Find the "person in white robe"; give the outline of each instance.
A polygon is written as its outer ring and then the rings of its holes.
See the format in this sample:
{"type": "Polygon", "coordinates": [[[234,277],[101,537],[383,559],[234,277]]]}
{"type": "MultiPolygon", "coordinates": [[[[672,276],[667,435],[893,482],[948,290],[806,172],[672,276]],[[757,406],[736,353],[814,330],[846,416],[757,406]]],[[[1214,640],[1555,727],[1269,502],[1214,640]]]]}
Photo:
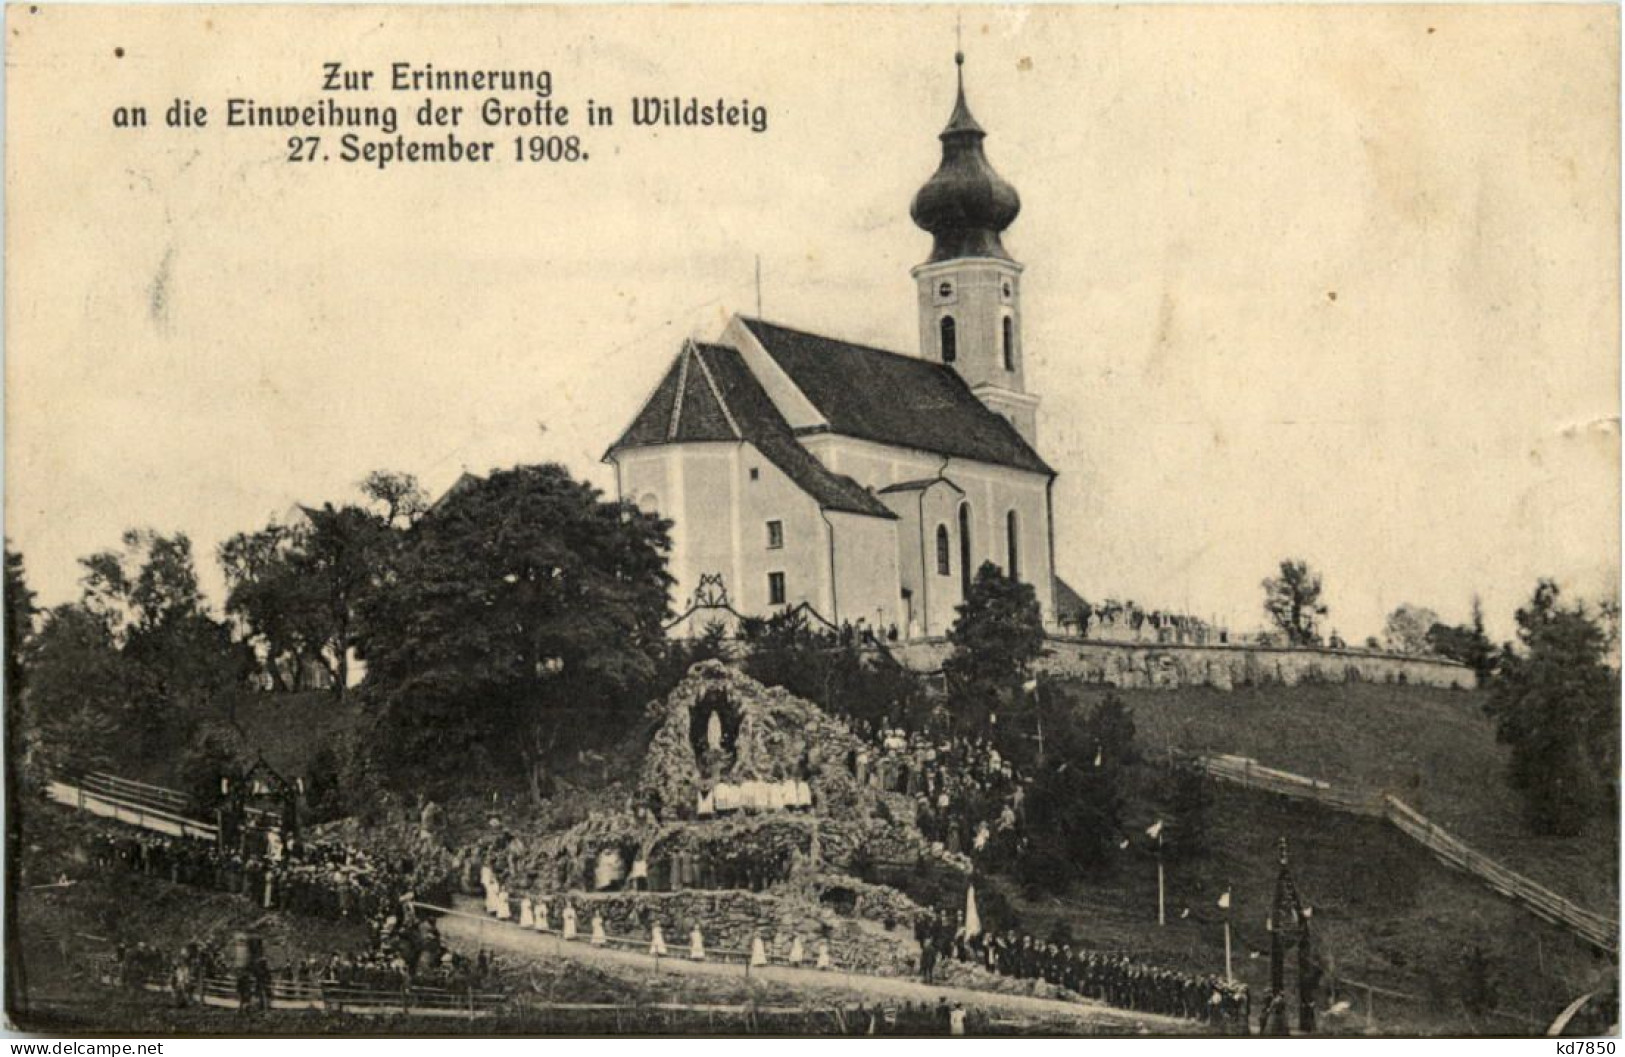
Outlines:
{"type": "Polygon", "coordinates": [[[689,947],[689,958],[694,961],[702,961],[706,960],[703,935],[700,928],[697,924],[691,929],[689,947]]]}
{"type": "Polygon", "coordinates": [[[538,931],[550,931],[549,910],[548,901],[544,898],[538,898],[535,903],[533,927],[538,931]]]}
{"type": "Polygon", "coordinates": [[[750,951],[750,966],[755,967],[765,966],[767,962],[765,946],[759,933],[753,933],[750,951]]]}
{"type": "Polygon", "coordinates": [[[800,968],[804,960],[804,951],[802,937],[798,933],[792,937],[787,963],[792,967],[800,968]]]}
{"type": "Polygon", "coordinates": [[[485,908],[487,913],[493,915],[497,914],[497,906],[499,887],[495,874],[489,864],[482,864],[480,877],[485,896],[485,908]]]}
{"type": "Polygon", "coordinates": [[[572,903],[566,902],[562,912],[562,934],[564,940],[571,941],[577,937],[577,915],[572,903]]]}
{"type": "Polygon", "coordinates": [[[820,970],[828,970],[832,968],[831,956],[827,939],[820,938],[818,946],[816,960],[816,968],[820,970]]]}
{"type": "Polygon", "coordinates": [[[656,920],[652,925],[649,952],[652,956],[659,957],[667,955],[667,948],[661,924],[656,920]]]}
{"type": "Polygon", "coordinates": [[[505,886],[499,885],[497,915],[499,921],[508,921],[512,919],[511,895],[505,886]]]}
{"type": "Polygon", "coordinates": [[[599,913],[595,909],[591,921],[591,945],[599,947],[606,946],[607,938],[602,919],[599,913]]]}
{"type": "Polygon", "coordinates": [[[720,751],[722,745],[723,731],[719,714],[713,709],[710,713],[707,722],[707,745],[712,752],[720,751]]]}
{"type": "Polygon", "coordinates": [[[521,898],[519,919],[518,923],[520,927],[528,929],[535,929],[534,905],[532,899],[528,894],[521,898]]]}

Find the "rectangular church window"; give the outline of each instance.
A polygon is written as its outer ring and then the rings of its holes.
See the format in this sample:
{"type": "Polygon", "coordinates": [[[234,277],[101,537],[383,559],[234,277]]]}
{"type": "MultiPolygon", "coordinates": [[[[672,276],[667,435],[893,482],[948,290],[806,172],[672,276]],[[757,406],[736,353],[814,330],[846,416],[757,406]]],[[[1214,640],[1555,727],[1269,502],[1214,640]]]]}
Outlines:
{"type": "Polygon", "coordinates": [[[768,577],[770,605],[783,605],[786,601],[786,591],[785,574],[781,572],[769,572],[768,577]]]}
{"type": "Polygon", "coordinates": [[[771,520],[766,523],[768,543],[768,549],[780,549],[784,546],[783,526],[780,520],[771,520]]]}

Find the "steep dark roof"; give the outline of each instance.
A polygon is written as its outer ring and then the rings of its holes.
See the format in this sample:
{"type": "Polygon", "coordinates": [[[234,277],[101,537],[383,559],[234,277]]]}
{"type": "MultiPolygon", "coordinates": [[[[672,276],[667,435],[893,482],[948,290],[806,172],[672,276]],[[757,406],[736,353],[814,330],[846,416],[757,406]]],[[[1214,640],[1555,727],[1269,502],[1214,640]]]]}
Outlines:
{"type": "Polygon", "coordinates": [[[1058,617],[1062,620],[1077,620],[1086,603],[1078,593],[1057,574],[1054,578],[1054,598],[1058,617]]]}
{"type": "Polygon", "coordinates": [[[689,342],[644,407],[606,456],[626,448],[692,441],[748,441],[824,509],[892,519],[897,516],[856,481],[832,472],[805,450],[738,352],[730,347],[689,342]]]}
{"type": "Polygon", "coordinates": [[[1006,419],[984,406],[952,368],[924,360],[747,318],[742,320],[765,349],[827,421],[832,432],[888,444],[1053,475],[1053,471],[1006,419]]]}

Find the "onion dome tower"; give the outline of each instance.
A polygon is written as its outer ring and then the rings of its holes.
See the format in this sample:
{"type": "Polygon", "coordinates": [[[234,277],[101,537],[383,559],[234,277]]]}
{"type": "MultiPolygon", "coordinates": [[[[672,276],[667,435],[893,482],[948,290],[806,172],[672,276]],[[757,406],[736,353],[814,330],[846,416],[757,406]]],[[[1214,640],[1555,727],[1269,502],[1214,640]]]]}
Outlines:
{"type": "Polygon", "coordinates": [[[956,52],[957,98],[947,125],[939,135],[943,153],[938,167],[914,196],[910,212],[914,223],[934,238],[929,258],[911,271],[917,283],[922,357],[953,367],[988,407],[1006,418],[1030,444],[1036,446],[1036,398],[1025,391],[1020,318],[1020,276],[1024,268],[1005,251],[1001,236],[1020,214],[1020,195],[993,169],[983,150],[986,133],[969,110],[964,89],[964,53],[956,52]]]}

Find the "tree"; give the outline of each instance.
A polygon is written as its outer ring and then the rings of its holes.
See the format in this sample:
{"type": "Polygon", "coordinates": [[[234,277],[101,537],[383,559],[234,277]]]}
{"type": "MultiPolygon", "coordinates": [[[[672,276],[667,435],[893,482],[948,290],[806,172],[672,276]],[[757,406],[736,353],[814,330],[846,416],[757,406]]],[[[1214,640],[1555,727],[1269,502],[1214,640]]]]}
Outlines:
{"type": "Polygon", "coordinates": [[[1328,608],[1322,601],[1322,578],[1303,559],[1286,559],[1279,564],[1279,576],[1266,578],[1262,583],[1265,594],[1265,609],[1275,626],[1286,635],[1290,644],[1296,646],[1320,645],[1319,622],[1328,612],[1328,608]]]}
{"type": "Polygon", "coordinates": [[[112,762],[112,748],[131,711],[131,685],[136,675],[122,654],[106,619],[82,604],[64,604],[49,611],[29,643],[26,661],[29,678],[24,703],[25,735],[22,741],[31,767],[43,774],[68,766],[95,770],[112,762]]]}
{"type": "Polygon", "coordinates": [[[1427,636],[1429,649],[1436,654],[1461,663],[1474,670],[1480,686],[1488,686],[1498,662],[1498,653],[1485,631],[1481,602],[1477,596],[1473,598],[1471,623],[1452,627],[1437,622],[1429,628],[1427,636]]]}
{"type": "Polygon", "coordinates": [[[415,523],[429,508],[428,498],[415,476],[408,473],[383,470],[377,470],[370,473],[359,485],[360,491],[379,508],[377,512],[387,526],[405,528],[415,523]]]}
{"type": "Polygon", "coordinates": [[[1487,711],[1496,721],[1498,738],[1510,747],[1509,781],[1522,793],[1530,823],[1540,833],[1576,835],[1593,816],[1617,809],[1619,765],[1619,674],[1606,666],[1607,632],[1583,604],[1563,605],[1556,583],[1542,579],[1528,605],[1517,610],[1518,644],[1503,650],[1487,711]]]}
{"type": "Polygon", "coordinates": [[[1406,654],[1422,654],[1430,651],[1428,631],[1438,623],[1438,614],[1430,609],[1404,602],[1387,617],[1384,629],[1383,638],[1385,648],[1392,652],[1406,654]]]}
{"type": "MultiPolygon", "coordinates": [[[[21,888],[22,814],[24,810],[20,769],[25,748],[22,714],[25,686],[24,653],[32,633],[36,609],[34,592],[28,587],[22,556],[11,549],[8,539],[5,550],[4,611],[4,737],[8,749],[4,763],[4,790],[6,810],[5,882],[8,893],[17,893],[21,888]]],[[[6,1008],[17,1012],[25,1007],[27,991],[21,945],[18,939],[17,898],[7,899],[4,912],[6,956],[6,1008]]]]}
{"type": "Polygon", "coordinates": [[[362,596],[357,641],[369,667],[364,699],[378,713],[372,736],[383,770],[396,783],[422,787],[424,778],[521,769],[539,799],[549,755],[563,742],[616,736],[642,713],[638,687],[658,672],[671,580],[666,570],[670,524],[627,503],[605,502],[598,490],[553,464],[496,471],[449,497],[405,534],[379,588],[362,596]]]}
{"type": "Polygon", "coordinates": [[[306,509],[310,527],[300,533],[290,556],[291,571],[305,584],[309,592],[305,599],[306,635],[322,643],[317,655],[330,674],[334,695],[342,699],[348,690],[350,650],[356,645],[356,628],[361,604],[384,579],[396,540],[388,521],[358,507],[325,505],[319,509],[306,509]]]}
{"type": "Polygon", "coordinates": [[[143,750],[156,753],[166,738],[179,734],[222,695],[246,686],[253,659],[244,645],[234,642],[228,627],[211,616],[205,608],[193,562],[190,539],[184,534],[166,536],[147,529],[125,532],[122,551],[103,551],[83,559],[82,598],[78,606],[96,630],[81,622],[72,635],[89,650],[96,634],[108,636],[118,657],[119,688],[123,705],[117,718],[120,731],[140,739],[143,750]]]}
{"type": "Polygon", "coordinates": [[[36,613],[35,594],[27,584],[22,555],[10,549],[9,542],[5,550],[4,590],[5,620],[4,642],[5,654],[5,690],[8,702],[20,701],[24,690],[25,671],[23,659],[27,641],[32,632],[36,613]]]}
{"type": "Polygon", "coordinates": [[[303,690],[306,668],[317,663],[327,672],[330,690],[342,700],[350,685],[350,654],[356,644],[355,631],[361,599],[383,580],[402,531],[390,528],[401,507],[391,506],[386,516],[352,505],[338,507],[328,504],[319,508],[302,506],[303,523],[285,526],[274,523],[259,531],[236,535],[222,544],[218,555],[229,585],[226,607],[264,659],[264,666],[276,690],[303,690]]]}
{"type": "Polygon", "coordinates": [[[1026,805],[1027,837],[1016,867],[1028,887],[1060,893],[1082,872],[1097,873],[1111,868],[1121,832],[1126,771],[1138,758],[1132,714],[1113,693],[1082,715],[1070,697],[1041,683],[1036,708],[1045,721],[1045,749],[1043,763],[1037,767],[1026,805]]]}
{"type": "Polygon", "coordinates": [[[979,568],[963,603],[957,608],[958,618],[946,635],[954,650],[944,664],[951,696],[963,702],[970,697],[984,702],[1015,693],[1027,678],[1032,664],[1043,652],[1045,638],[1039,605],[1032,585],[1008,577],[995,565],[988,561],[979,568]]]}
{"type": "Polygon", "coordinates": [[[264,662],[263,668],[276,691],[302,690],[302,678],[308,662],[314,660],[321,647],[321,636],[312,625],[313,595],[309,582],[297,574],[289,554],[295,534],[288,526],[272,524],[259,531],[240,533],[221,543],[217,554],[227,582],[226,612],[238,622],[241,637],[254,646],[264,662]]]}
{"type": "Polygon", "coordinates": [[[1204,771],[1192,761],[1181,759],[1160,771],[1155,792],[1160,811],[1159,817],[1166,821],[1167,827],[1163,840],[1163,855],[1169,861],[1179,861],[1199,856],[1206,848],[1208,824],[1207,814],[1213,798],[1210,780],[1204,771]]]}

